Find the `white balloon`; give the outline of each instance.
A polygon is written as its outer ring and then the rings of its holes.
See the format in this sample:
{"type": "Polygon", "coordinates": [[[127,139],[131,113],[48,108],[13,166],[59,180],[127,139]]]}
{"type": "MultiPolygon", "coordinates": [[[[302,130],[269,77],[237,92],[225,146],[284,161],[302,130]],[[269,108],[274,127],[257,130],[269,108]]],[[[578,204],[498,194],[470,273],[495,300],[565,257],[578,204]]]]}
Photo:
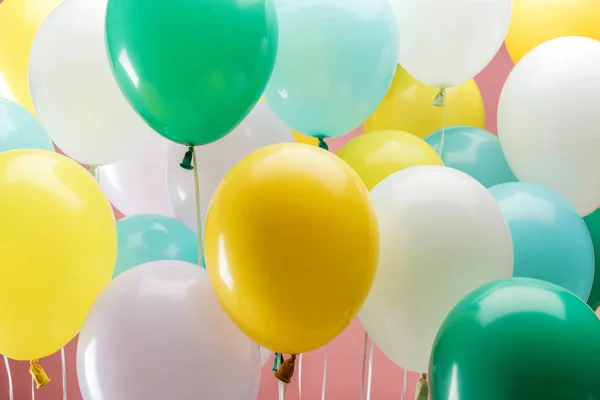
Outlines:
{"type": "Polygon", "coordinates": [[[138,266],[114,279],[99,297],[89,314],[79,337],[77,355],[77,370],[83,400],[161,400],[166,399],[189,400],[253,400],[257,397],[260,374],[260,362],[259,347],[244,335],[224,312],[213,291],[206,271],[196,265],[175,261],[159,261],[138,266]]]}
{"type": "Polygon", "coordinates": [[[501,47],[509,27],[512,9],[512,0],[392,0],[398,25],[400,40],[399,63],[412,76],[425,84],[442,88],[458,85],[472,78],[484,69],[501,47]]]}
{"type": "Polygon", "coordinates": [[[593,39],[580,37],[563,37],[543,43],[524,56],[509,75],[501,94],[498,111],[498,130],[500,142],[510,167],[519,180],[540,184],[554,190],[570,201],[582,216],[588,215],[600,205],[600,157],[597,152],[600,147],[600,42],[593,39]]]}
{"type": "Polygon", "coordinates": [[[372,289],[359,317],[374,342],[393,362],[406,369],[418,372],[427,372],[431,349],[438,330],[449,311],[467,294],[481,285],[494,280],[513,276],[513,249],[509,228],[498,204],[485,187],[468,175],[452,168],[436,166],[420,166],[399,171],[380,182],[370,193],[378,217],[380,232],[380,260],[377,273],[372,289]]]}
{"type": "Polygon", "coordinates": [[[68,0],[51,13],[38,32],[32,46],[29,63],[29,74],[31,93],[35,109],[41,122],[54,142],[65,154],[79,162],[94,165],[103,165],[115,162],[128,153],[146,137],[154,133],[136,113],[123,96],[111,72],[105,46],[105,15],[107,0],[68,0]]]}
{"type": "Polygon", "coordinates": [[[261,346],[260,351],[261,365],[264,366],[270,358],[273,353],[273,352],[269,350],[262,347],[261,346]]]}
{"type": "Polygon", "coordinates": [[[174,217],[175,214],[169,200],[166,183],[167,150],[170,142],[158,134],[152,134],[130,154],[115,163],[106,165],[98,168],[98,176],[99,182],[104,192],[113,205],[126,216],[141,214],[156,214],[174,217]]]}
{"type": "MultiPolygon", "coordinates": [[[[265,103],[258,103],[242,123],[228,135],[216,142],[195,148],[198,166],[198,180],[200,196],[202,222],[206,219],[206,214],[213,195],[221,181],[230,169],[240,160],[257,149],[274,144],[295,142],[292,132],[270,109],[265,103]]],[[[183,169],[179,165],[182,160],[187,148],[173,143],[168,150],[167,175],[167,185],[172,206],[178,219],[186,224],[197,232],[194,172],[183,169]]]]}

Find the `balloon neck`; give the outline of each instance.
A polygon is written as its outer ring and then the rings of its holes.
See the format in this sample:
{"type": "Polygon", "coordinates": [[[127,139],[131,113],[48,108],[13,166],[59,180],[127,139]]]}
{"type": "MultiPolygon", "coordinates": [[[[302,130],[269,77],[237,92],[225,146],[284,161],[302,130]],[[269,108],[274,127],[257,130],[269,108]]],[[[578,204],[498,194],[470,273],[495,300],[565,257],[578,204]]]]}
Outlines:
{"type": "Polygon", "coordinates": [[[435,98],[433,102],[433,106],[438,107],[442,107],[445,105],[446,95],[446,90],[445,88],[441,88],[435,98]]]}
{"type": "Polygon", "coordinates": [[[278,371],[274,375],[278,380],[287,384],[290,383],[295,371],[295,363],[297,355],[293,354],[283,362],[279,367],[278,371]]]}
{"type": "Polygon", "coordinates": [[[421,377],[417,383],[416,394],[415,400],[428,400],[429,396],[429,386],[427,380],[427,376],[424,372],[421,377]]]}
{"type": "Polygon", "coordinates": [[[30,363],[29,371],[36,384],[36,388],[39,389],[44,386],[48,384],[51,380],[46,373],[40,364],[35,360],[31,360],[30,363]]]}
{"type": "Polygon", "coordinates": [[[192,164],[193,156],[194,152],[194,148],[193,146],[189,146],[180,165],[180,167],[186,170],[193,170],[194,168],[192,164]]]}
{"type": "Polygon", "coordinates": [[[320,137],[318,138],[319,144],[318,142],[318,147],[327,151],[329,151],[329,147],[325,141],[324,138],[320,137]]]}

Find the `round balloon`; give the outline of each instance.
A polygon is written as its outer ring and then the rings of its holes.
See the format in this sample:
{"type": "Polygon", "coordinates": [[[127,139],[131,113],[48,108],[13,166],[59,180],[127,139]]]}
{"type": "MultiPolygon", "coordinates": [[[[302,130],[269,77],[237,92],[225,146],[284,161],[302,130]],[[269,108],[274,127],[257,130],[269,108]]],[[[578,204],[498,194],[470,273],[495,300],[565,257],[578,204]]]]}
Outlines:
{"type": "Polygon", "coordinates": [[[500,49],[510,24],[512,0],[431,0],[425,1],[403,0],[393,0],[400,37],[406,39],[400,41],[399,54],[399,63],[411,75],[425,84],[441,88],[456,86],[474,77],[486,67],[500,49]]]}
{"type": "Polygon", "coordinates": [[[489,283],[474,291],[460,301],[448,315],[439,332],[432,353],[430,375],[432,400],[458,399],[458,392],[461,400],[528,400],[537,399],[552,400],[600,398],[600,382],[594,372],[600,370],[600,320],[582,301],[569,292],[555,285],[534,279],[512,278],[489,283]]]}
{"type": "Polygon", "coordinates": [[[122,399],[162,399],[171,398],[181,400],[211,399],[248,400],[257,398],[260,373],[260,360],[259,347],[240,332],[223,311],[214,294],[205,270],[181,261],[160,261],[139,266],[118,277],[106,288],[92,308],[79,337],[77,353],[77,371],[83,400],[122,399]],[[153,368],[139,368],[143,364],[153,368]]]}
{"type": "MultiPolygon", "coordinates": [[[[215,190],[230,169],[240,160],[257,149],[273,144],[286,143],[293,143],[295,140],[290,129],[263,103],[259,103],[242,123],[227,136],[223,139],[205,146],[200,146],[195,148],[198,169],[197,173],[200,199],[201,221],[205,221],[207,211],[215,190]]],[[[195,193],[194,172],[181,168],[179,164],[185,155],[187,148],[173,143],[169,148],[167,165],[166,169],[168,194],[177,218],[197,232],[196,205],[195,193]]]]}
{"type": "Polygon", "coordinates": [[[271,0],[240,1],[236,0],[202,0],[198,1],[178,0],[109,0],[106,21],[106,41],[110,60],[118,83],[131,104],[158,133],[175,142],[187,145],[203,145],[218,140],[237,126],[260,98],[272,71],[277,51],[278,36],[276,12],[271,0]]]}
{"type": "Polygon", "coordinates": [[[129,105],[121,93],[112,75],[106,52],[104,33],[104,23],[107,0],[70,0],[55,10],[44,23],[38,32],[32,47],[29,65],[31,92],[37,114],[52,139],[65,154],[79,162],[91,165],[102,165],[115,162],[130,152],[148,136],[154,134],[129,105]]]}
{"type": "MultiPolygon", "coordinates": [[[[408,74],[405,70],[398,66],[391,86],[386,95],[375,111],[370,115],[364,123],[364,127],[367,132],[376,130],[389,129],[403,130],[423,138],[444,125],[444,109],[432,105],[439,89],[421,83],[408,74]]],[[[485,126],[485,114],[483,100],[479,88],[473,79],[446,90],[446,126],[465,125],[482,128],[485,126]]]]}
{"type": "Polygon", "coordinates": [[[206,263],[213,287],[226,312],[248,336],[264,347],[286,354],[305,353],[327,344],[352,321],[367,296],[375,275],[379,249],[377,222],[366,188],[356,173],[337,156],[314,146],[298,144],[281,144],[266,147],[254,152],[240,161],[227,175],[215,193],[207,218],[205,248],[206,263]]]}
{"type": "Polygon", "coordinates": [[[277,0],[277,11],[279,23],[280,46],[273,74],[265,92],[264,97],[275,113],[290,127],[306,135],[325,138],[340,136],[359,126],[375,109],[382,100],[392,81],[397,62],[398,31],[389,0],[311,0],[305,1],[277,0]]]}
{"type": "Polygon", "coordinates": [[[443,165],[442,161],[434,149],[422,139],[407,132],[391,130],[364,133],[351,140],[338,151],[337,155],[351,166],[359,175],[369,191],[383,179],[397,171],[414,166],[423,165],[443,165]]]}
{"type": "Polygon", "coordinates": [[[436,131],[426,137],[425,141],[439,153],[441,147],[441,155],[444,165],[460,170],[473,177],[486,187],[492,186],[504,183],[517,181],[506,160],[499,141],[497,137],[484,129],[468,126],[456,126],[436,131]],[[443,139],[443,148],[441,146],[443,139]]]}
{"type": "Polygon", "coordinates": [[[507,79],[500,98],[498,110],[498,131],[501,144],[510,167],[519,180],[540,184],[554,190],[571,202],[582,216],[588,215],[600,205],[600,181],[597,175],[600,165],[597,149],[600,148],[600,113],[596,112],[600,107],[600,42],[592,39],[579,37],[565,37],[546,42],[528,53],[515,67],[507,79]]]}
{"type": "Polygon", "coordinates": [[[0,353],[12,359],[27,360],[42,358],[56,352],[76,336],[94,300],[112,277],[117,253],[117,241],[115,221],[110,204],[91,175],[77,163],[59,154],[43,150],[16,150],[0,154],[0,259],[0,304],[11,305],[0,308],[0,353]]]}
{"type": "Polygon", "coordinates": [[[54,147],[45,130],[35,117],[28,110],[11,100],[0,98],[0,153],[12,150],[23,149],[39,149],[43,150],[54,151],[54,147]]]}
{"type": "Polygon", "coordinates": [[[374,343],[395,363],[405,369],[418,372],[427,372],[431,348],[436,334],[446,315],[461,298],[479,286],[493,280],[513,276],[513,251],[509,228],[500,208],[490,193],[473,178],[458,170],[440,166],[418,166],[397,172],[382,180],[370,193],[378,217],[381,239],[381,253],[376,279],[359,317],[374,343]]]}
{"type": "Polygon", "coordinates": [[[589,297],[587,303],[595,312],[600,306],[600,209],[583,218],[588,229],[593,243],[595,259],[595,270],[594,279],[589,297]]]}

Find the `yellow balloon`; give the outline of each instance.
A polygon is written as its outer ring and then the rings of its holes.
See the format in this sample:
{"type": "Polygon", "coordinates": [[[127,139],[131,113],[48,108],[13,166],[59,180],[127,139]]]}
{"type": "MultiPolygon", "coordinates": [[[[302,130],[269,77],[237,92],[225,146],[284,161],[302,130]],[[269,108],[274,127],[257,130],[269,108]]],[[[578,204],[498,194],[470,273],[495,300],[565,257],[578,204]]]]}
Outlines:
{"type": "MultiPolygon", "coordinates": [[[[441,107],[434,106],[433,102],[439,89],[425,85],[412,77],[402,68],[398,67],[393,82],[384,99],[373,114],[366,120],[364,126],[366,132],[378,130],[391,129],[407,131],[420,137],[424,137],[443,126],[443,111],[441,107]]],[[[446,89],[446,126],[466,125],[483,128],[485,123],[485,115],[483,101],[478,87],[474,81],[470,80],[458,86],[446,89]]]]}
{"type": "Polygon", "coordinates": [[[207,218],[205,249],[206,263],[211,282],[224,309],[243,332],[263,347],[288,354],[299,354],[321,347],[340,333],[358,313],[371,287],[377,267],[379,250],[378,224],[366,188],[356,173],[337,156],[314,146],[299,144],[280,144],[259,149],[239,162],[222,181],[213,198],[207,218]]]}
{"type": "Polygon", "coordinates": [[[0,353],[16,360],[38,359],[52,354],[64,346],[78,333],[95,298],[111,280],[116,260],[117,244],[116,225],[110,204],[97,183],[85,169],[65,156],[44,150],[17,150],[0,154],[0,353]]]}
{"type": "Polygon", "coordinates": [[[582,36],[600,40],[600,1],[596,0],[515,0],[513,6],[511,24],[505,41],[507,49],[512,59],[516,63],[527,53],[535,47],[546,41],[565,36],[582,36]]]}
{"type": "Polygon", "coordinates": [[[297,143],[304,144],[314,145],[314,146],[318,145],[318,139],[317,139],[313,137],[307,136],[299,133],[294,130],[292,130],[292,132],[294,136],[297,143]]]}
{"type": "Polygon", "coordinates": [[[342,159],[348,163],[359,175],[369,190],[370,190],[382,180],[397,171],[414,166],[423,165],[434,165],[443,166],[443,161],[432,147],[421,138],[406,132],[394,130],[381,130],[362,134],[351,140],[342,147],[337,154],[342,159]]]}
{"type": "Polygon", "coordinates": [[[29,94],[28,73],[28,62],[30,49],[36,33],[40,26],[46,18],[63,0],[4,0],[0,5],[0,97],[4,97],[19,103],[30,111],[34,112],[32,101],[29,94]]]}

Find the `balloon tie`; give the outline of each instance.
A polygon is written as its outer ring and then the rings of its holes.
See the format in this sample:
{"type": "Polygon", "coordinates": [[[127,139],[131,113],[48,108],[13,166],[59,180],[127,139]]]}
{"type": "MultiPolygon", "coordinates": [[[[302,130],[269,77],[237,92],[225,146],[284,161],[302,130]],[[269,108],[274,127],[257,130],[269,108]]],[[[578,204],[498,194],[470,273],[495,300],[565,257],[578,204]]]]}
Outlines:
{"type": "Polygon", "coordinates": [[[327,143],[325,141],[323,137],[319,137],[318,139],[319,143],[318,142],[318,147],[327,151],[329,151],[329,147],[327,143]]]}
{"type": "Polygon", "coordinates": [[[9,359],[5,356],[4,355],[4,359],[7,375],[9,394],[9,400],[14,400],[14,394],[12,378],[11,369],[10,370],[9,359]]]}
{"type": "Polygon", "coordinates": [[[416,394],[415,400],[428,400],[429,396],[429,386],[427,380],[427,374],[423,373],[421,377],[417,383],[416,394]]]}
{"type": "Polygon", "coordinates": [[[180,165],[180,167],[186,170],[193,170],[194,168],[192,164],[192,161],[194,153],[194,148],[193,146],[189,146],[180,165]]]}
{"type": "MultiPolygon", "coordinates": [[[[196,154],[193,147],[191,145],[186,154],[186,158],[191,150],[191,155],[193,166],[192,166],[194,178],[195,199],[196,213],[197,232],[198,240],[198,262],[200,266],[204,266],[206,269],[206,263],[202,261],[204,257],[203,248],[203,229],[201,211],[201,203],[199,183],[198,174],[197,161],[196,154]]],[[[186,161],[184,157],[184,161],[182,164],[186,161]]]]}
{"type": "Polygon", "coordinates": [[[277,371],[274,375],[278,380],[284,383],[288,384],[290,383],[295,371],[295,363],[297,355],[293,354],[283,362],[279,367],[277,371]]]}
{"type": "Polygon", "coordinates": [[[48,384],[51,380],[46,373],[42,367],[38,362],[38,360],[31,360],[30,363],[29,371],[36,385],[36,388],[39,389],[44,386],[48,384]]]}

